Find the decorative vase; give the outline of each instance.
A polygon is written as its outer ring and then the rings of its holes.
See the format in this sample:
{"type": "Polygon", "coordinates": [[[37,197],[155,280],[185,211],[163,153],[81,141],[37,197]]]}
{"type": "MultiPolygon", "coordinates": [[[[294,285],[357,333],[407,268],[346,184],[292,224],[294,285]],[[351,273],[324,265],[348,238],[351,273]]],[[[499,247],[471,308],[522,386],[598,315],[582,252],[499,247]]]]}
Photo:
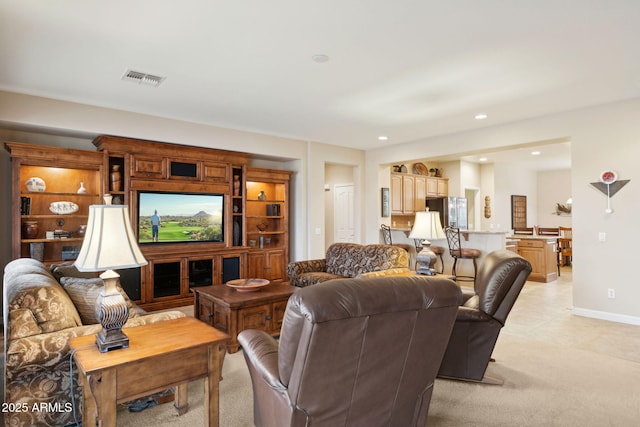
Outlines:
{"type": "Polygon", "coordinates": [[[38,234],[39,228],[37,221],[25,221],[23,224],[23,234],[24,238],[29,239],[33,239],[37,238],[38,234]]]}
{"type": "Polygon", "coordinates": [[[87,192],[84,182],[80,182],[80,187],[77,191],[78,194],[86,194],[87,192]]]}
{"type": "Polygon", "coordinates": [[[263,201],[267,199],[267,197],[264,191],[265,190],[261,190],[258,195],[258,200],[263,201]]]}
{"type": "Polygon", "coordinates": [[[112,165],[112,170],[110,174],[111,184],[111,191],[120,191],[121,189],[121,178],[120,165],[112,165]]]}
{"type": "Polygon", "coordinates": [[[236,196],[240,196],[240,178],[238,175],[234,175],[233,178],[233,195],[236,196]]]}
{"type": "Polygon", "coordinates": [[[80,226],[77,231],[77,235],[80,237],[84,237],[86,232],[86,225],[80,225],[80,226]]]}

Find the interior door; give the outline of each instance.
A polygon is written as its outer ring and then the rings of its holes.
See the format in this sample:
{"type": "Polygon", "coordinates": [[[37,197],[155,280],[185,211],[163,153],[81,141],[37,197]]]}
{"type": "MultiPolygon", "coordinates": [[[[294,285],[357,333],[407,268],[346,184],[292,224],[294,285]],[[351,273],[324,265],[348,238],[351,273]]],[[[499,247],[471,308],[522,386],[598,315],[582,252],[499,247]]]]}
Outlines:
{"type": "Polygon", "coordinates": [[[355,242],[355,223],[354,188],[353,184],[337,184],[334,189],[334,242],[355,242]]]}

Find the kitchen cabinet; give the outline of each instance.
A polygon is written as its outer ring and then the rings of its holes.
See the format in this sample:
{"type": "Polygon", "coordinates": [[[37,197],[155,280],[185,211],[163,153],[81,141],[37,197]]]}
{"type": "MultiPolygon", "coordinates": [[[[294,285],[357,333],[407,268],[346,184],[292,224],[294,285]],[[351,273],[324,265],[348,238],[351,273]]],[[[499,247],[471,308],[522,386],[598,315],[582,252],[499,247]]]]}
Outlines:
{"type": "Polygon", "coordinates": [[[517,245],[517,253],[531,263],[532,272],[527,280],[541,282],[549,282],[557,279],[556,238],[535,237],[519,238],[517,245]]]}
{"type": "Polygon", "coordinates": [[[419,211],[424,211],[426,206],[426,197],[439,197],[448,195],[448,179],[444,178],[429,177],[422,175],[418,175],[398,173],[391,173],[391,215],[413,215],[419,211]]]}

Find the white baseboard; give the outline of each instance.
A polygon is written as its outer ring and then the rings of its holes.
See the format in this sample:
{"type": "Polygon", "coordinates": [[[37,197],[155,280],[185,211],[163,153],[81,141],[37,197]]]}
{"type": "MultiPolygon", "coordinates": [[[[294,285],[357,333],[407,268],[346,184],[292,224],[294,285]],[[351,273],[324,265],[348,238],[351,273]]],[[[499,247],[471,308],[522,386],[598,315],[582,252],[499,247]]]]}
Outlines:
{"type": "Polygon", "coordinates": [[[626,315],[613,313],[594,310],[573,307],[573,314],[585,317],[593,318],[621,323],[636,325],[640,325],[640,317],[626,315]]]}

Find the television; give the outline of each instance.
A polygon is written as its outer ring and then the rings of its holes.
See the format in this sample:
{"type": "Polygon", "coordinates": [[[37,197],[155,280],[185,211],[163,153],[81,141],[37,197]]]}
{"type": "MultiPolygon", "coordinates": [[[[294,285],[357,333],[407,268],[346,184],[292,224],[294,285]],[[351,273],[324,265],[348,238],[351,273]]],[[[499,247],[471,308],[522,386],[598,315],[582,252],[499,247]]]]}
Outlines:
{"type": "Polygon", "coordinates": [[[208,242],[224,242],[224,194],[185,193],[149,191],[138,191],[137,197],[138,215],[138,244],[145,244],[208,242]]]}

